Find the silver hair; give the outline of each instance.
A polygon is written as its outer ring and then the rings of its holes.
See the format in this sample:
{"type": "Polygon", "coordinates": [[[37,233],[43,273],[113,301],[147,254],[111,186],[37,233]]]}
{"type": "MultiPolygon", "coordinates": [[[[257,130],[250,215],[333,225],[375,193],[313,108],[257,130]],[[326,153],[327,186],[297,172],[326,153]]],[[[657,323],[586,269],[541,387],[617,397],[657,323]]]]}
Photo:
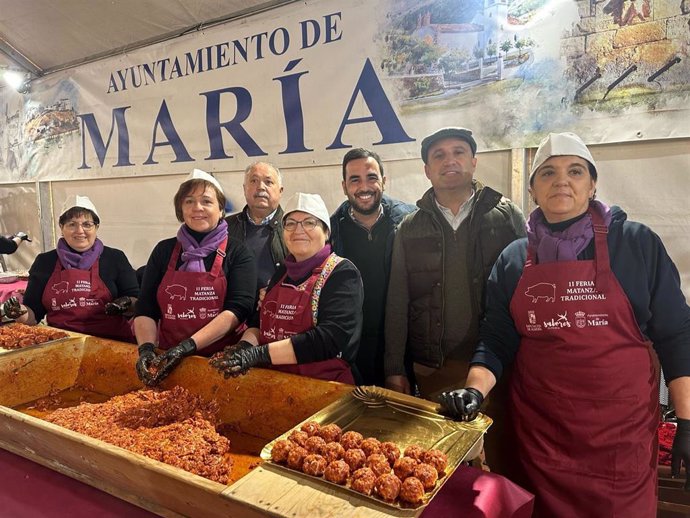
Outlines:
{"type": "Polygon", "coordinates": [[[282,175],[278,167],[269,162],[263,161],[255,161],[246,167],[244,173],[246,179],[247,174],[251,173],[258,165],[262,164],[267,166],[273,170],[276,174],[278,181],[279,186],[282,186],[282,175]]]}

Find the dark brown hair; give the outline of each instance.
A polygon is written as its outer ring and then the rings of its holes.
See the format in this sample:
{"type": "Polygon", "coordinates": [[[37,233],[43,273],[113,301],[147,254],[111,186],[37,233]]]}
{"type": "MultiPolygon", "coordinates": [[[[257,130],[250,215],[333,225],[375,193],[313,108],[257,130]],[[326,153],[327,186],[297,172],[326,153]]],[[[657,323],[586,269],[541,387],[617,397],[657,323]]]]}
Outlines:
{"type": "Polygon", "coordinates": [[[213,184],[207,180],[199,179],[191,179],[182,183],[174,197],[175,214],[179,222],[184,222],[182,210],[182,202],[184,198],[199,189],[205,192],[205,190],[210,186],[215,193],[221,210],[221,218],[225,217],[225,209],[226,199],[224,194],[213,184]]]}
{"type": "Polygon", "coordinates": [[[90,215],[96,225],[100,225],[100,220],[98,216],[92,211],[88,209],[80,207],[72,207],[67,211],[59,217],[59,225],[62,226],[68,221],[75,218],[82,216],[86,217],[90,215]]]}

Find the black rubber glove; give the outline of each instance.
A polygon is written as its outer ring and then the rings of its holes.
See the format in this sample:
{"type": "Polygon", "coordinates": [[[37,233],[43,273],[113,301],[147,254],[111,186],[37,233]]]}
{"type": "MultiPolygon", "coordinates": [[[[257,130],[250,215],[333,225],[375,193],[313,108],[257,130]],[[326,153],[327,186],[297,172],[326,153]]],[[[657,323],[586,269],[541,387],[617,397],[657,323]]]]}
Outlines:
{"type": "Polygon", "coordinates": [[[675,436],[672,447],[672,477],[677,478],[681,476],[681,464],[685,465],[686,475],[686,479],[684,488],[686,492],[690,490],[690,419],[685,419],[677,418],[677,427],[675,436]]]}
{"type": "Polygon", "coordinates": [[[152,368],[152,363],[157,356],[154,350],[156,346],[152,343],[148,342],[140,345],[138,349],[139,357],[136,366],[137,377],[147,386],[155,386],[155,373],[152,368]]]}
{"type": "Polygon", "coordinates": [[[169,349],[156,357],[152,362],[152,366],[155,372],[154,377],[154,384],[157,385],[167,377],[181,362],[184,357],[194,354],[197,349],[195,342],[191,337],[182,341],[177,345],[169,349]]]}
{"type": "Polygon", "coordinates": [[[16,297],[11,297],[0,306],[0,316],[4,316],[10,319],[15,320],[28,311],[23,308],[20,303],[16,297]]]}
{"type": "Polygon", "coordinates": [[[19,238],[21,242],[22,241],[25,241],[32,242],[32,241],[28,235],[29,234],[27,234],[23,232],[16,232],[13,237],[19,238]]]}
{"type": "Polygon", "coordinates": [[[245,341],[241,341],[237,344],[226,348],[220,356],[211,360],[211,365],[222,373],[226,379],[232,376],[234,377],[245,374],[250,368],[258,366],[268,365],[272,364],[269,352],[268,345],[253,346],[245,341]]]}
{"type": "Polygon", "coordinates": [[[465,421],[471,421],[475,419],[484,400],[483,394],[474,388],[465,388],[441,393],[439,399],[443,407],[451,417],[465,421]]]}
{"type": "Polygon", "coordinates": [[[121,315],[129,310],[132,304],[132,299],[128,296],[123,296],[117,298],[110,302],[105,305],[105,311],[106,315],[121,315]]]}

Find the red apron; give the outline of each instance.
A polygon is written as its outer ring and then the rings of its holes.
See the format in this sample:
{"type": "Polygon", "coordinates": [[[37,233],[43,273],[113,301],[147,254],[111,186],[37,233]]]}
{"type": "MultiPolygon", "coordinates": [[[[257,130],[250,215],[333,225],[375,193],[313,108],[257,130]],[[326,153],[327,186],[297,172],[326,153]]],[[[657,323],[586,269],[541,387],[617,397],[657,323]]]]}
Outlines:
{"type": "MultiPolygon", "coordinates": [[[[210,272],[192,272],[175,270],[182,246],[177,242],[172,253],[165,273],[157,291],[157,299],[161,312],[161,318],[159,328],[159,348],[166,350],[177,345],[181,341],[190,337],[222,312],[227,288],[227,280],[222,268],[227,242],[227,237],[217,250],[215,259],[210,272]]],[[[234,342],[228,338],[230,334],[198,351],[198,355],[209,356],[234,342]]]]}
{"type": "Polygon", "coordinates": [[[99,276],[99,260],[93,264],[90,270],[70,269],[63,269],[62,264],[58,258],[53,272],[47,283],[42,296],[42,304],[47,310],[47,321],[50,326],[105,338],[128,342],[136,343],[129,321],[121,315],[111,316],[105,314],[105,305],[113,300],[112,294],[99,276]]]}
{"type": "MultiPolygon", "coordinates": [[[[293,335],[307,331],[315,326],[317,322],[319,297],[321,289],[335,267],[343,259],[331,253],[321,266],[313,270],[312,275],[300,285],[296,286],[284,283],[285,275],[266,294],[261,306],[260,321],[261,343],[264,344],[285,339],[293,335]]],[[[271,366],[276,370],[329,381],[336,381],[354,385],[354,378],[349,364],[341,358],[332,359],[304,364],[271,366]]]]}
{"type": "Polygon", "coordinates": [[[656,431],[659,420],[657,377],[650,343],[642,335],[627,297],[610,269],[607,241],[607,229],[597,212],[591,211],[595,235],[595,260],[534,264],[535,253],[530,247],[524,271],[510,304],[511,315],[522,338],[516,359],[511,392],[512,412],[522,465],[536,498],[535,517],[656,517],[657,457],[656,431]]]}

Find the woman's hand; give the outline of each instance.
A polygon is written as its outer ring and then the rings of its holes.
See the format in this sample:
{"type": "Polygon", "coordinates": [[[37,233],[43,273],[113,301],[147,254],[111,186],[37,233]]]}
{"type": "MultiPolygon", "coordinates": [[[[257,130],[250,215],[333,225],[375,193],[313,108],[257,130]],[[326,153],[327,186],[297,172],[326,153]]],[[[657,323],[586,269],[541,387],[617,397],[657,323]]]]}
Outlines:
{"type": "Polygon", "coordinates": [[[478,416],[480,408],[484,400],[483,394],[474,388],[469,387],[467,388],[459,389],[442,393],[439,399],[444,409],[451,417],[465,421],[472,421],[478,416]]]}
{"type": "Polygon", "coordinates": [[[117,298],[110,302],[105,305],[105,311],[106,315],[121,315],[127,312],[131,308],[132,302],[131,298],[128,296],[123,296],[117,298]]]}
{"type": "Polygon", "coordinates": [[[148,386],[155,386],[161,383],[181,362],[184,357],[191,355],[197,350],[196,344],[192,338],[181,341],[177,346],[171,348],[159,355],[156,355],[152,348],[153,344],[144,344],[139,348],[140,356],[137,366],[137,373],[141,381],[148,386]],[[144,350],[144,355],[142,358],[142,348],[149,346],[144,350]]]}
{"type": "Polygon", "coordinates": [[[27,313],[27,309],[23,307],[19,301],[16,297],[11,297],[0,306],[0,316],[5,316],[9,319],[15,320],[24,314],[27,313]]]}
{"type": "Polygon", "coordinates": [[[136,365],[136,372],[139,379],[147,386],[155,386],[155,373],[152,367],[153,360],[156,358],[155,345],[150,342],[141,344],[138,348],[139,356],[136,365]]]}
{"type": "Polygon", "coordinates": [[[245,374],[251,368],[258,366],[271,365],[272,363],[269,351],[268,345],[264,345],[254,346],[250,343],[243,340],[236,344],[225,348],[222,353],[216,355],[209,360],[209,364],[223,374],[225,378],[234,377],[245,374]]]}

